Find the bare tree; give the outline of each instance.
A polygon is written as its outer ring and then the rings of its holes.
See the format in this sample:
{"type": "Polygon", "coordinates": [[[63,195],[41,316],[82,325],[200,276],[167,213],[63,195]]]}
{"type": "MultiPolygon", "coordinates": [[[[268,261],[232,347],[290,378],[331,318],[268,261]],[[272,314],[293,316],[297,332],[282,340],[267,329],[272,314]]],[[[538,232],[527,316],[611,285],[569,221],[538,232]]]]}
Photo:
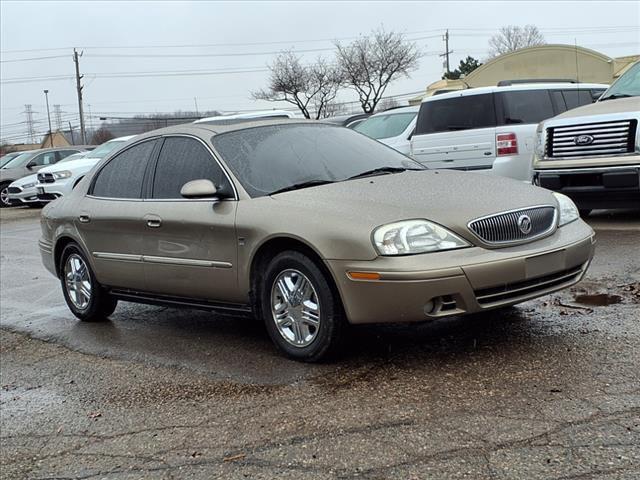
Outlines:
{"type": "Polygon", "coordinates": [[[381,112],[382,111],[389,110],[389,109],[396,108],[400,106],[397,100],[393,97],[387,97],[382,99],[382,100],[379,104],[381,112]]]}
{"type": "Polygon", "coordinates": [[[497,56],[530,46],[542,45],[546,43],[543,35],[535,25],[526,25],[522,27],[511,25],[500,28],[499,32],[490,38],[489,43],[489,54],[492,58],[497,56]]]}
{"type": "Polygon", "coordinates": [[[387,87],[392,81],[404,76],[409,76],[409,72],[417,70],[420,55],[415,43],[406,41],[402,34],[393,32],[387,32],[380,28],[367,37],[361,37],[346,46],[336,42],[338,64],[341,69],[345,84],[357,92],[362,109],[367,113],[372,113],[381,99],[387,87]]]}
{"type": "Polygon", "coordinates": [[[277,101],[285,101],[296,105],[306,118],[320,118],[326,115],[327,105],[334,100],[342,81],[339,68],[319,57],[314,65],[303,65],[300,58],[291,51],[280,53],[274,62],[269,67],[270,75],[268,88],[252,93],[253,98],[258,100],[277,101]]]}
{"type": "Polygon", "coordinates": [[[114,136],[107,128],[103,126],[98,129],[93,135],[91,140],[91,144],[99,145],[114,138],[114,136]]]}

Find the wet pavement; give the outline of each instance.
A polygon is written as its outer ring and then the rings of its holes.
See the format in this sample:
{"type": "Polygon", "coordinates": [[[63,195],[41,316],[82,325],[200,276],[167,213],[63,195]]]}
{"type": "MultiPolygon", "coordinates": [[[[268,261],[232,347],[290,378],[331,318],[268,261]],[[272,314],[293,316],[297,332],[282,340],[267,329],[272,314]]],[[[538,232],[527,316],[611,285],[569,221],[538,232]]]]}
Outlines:
{"type": "Polygon", "coordinates": [[[37,247],[39,233],[38,210],[6,209],[0,212],[0,477],[5,478],[311,478],[428,479],[432,478],[563,479],[577,478],[635,479],[640,477],[640,216],[637,212],[611,214],[599,211],[589,220],[597,231],[597,254],[586,279],[574,288],[502,311],[411,326],[363,327],[352,330],[349,347],[337,361],[322,365],[301,364],[284,359],[272,347],[263,328],[255,322],[217,317],[209,313],[121,303],[108,323],[79,324],[65,307],[58,281],[42,268],[37,247]]]}

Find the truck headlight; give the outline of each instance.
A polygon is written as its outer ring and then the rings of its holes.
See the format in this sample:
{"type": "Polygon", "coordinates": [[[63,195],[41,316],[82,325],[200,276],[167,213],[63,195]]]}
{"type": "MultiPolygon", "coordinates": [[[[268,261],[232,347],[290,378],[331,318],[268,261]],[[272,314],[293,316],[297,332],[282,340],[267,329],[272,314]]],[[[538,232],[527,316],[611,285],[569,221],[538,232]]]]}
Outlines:
{"type": "Polygon", "coordinates": [[[578,209],[574,203],[570,198],[565,195],[556,192],[552,192],[558,202],[559,208],[559,217],[558,226],[562,226],[567,224],[576,220],[580,217],[578,209]]]}
{"type": "Polygon", "coordinates": [[[536,131],[535,138],[534,150],[535,154],[538,159],[542,159],[545,154],[545,133],[544,129],[543,124],[539,124],[536,131]]]}
{"type": "Polygon", "coordinates": [[[72,172],[67,170],[63,171],[53,172],[52,174],[55,179],[63,179],[68,178],[72,176],[72,172]]]}
{"type": "Polygon", "coordinates": [[[403,255],[424,253],[462,248],[472,245],[454,233],[439,225],[423,219],[416,219],[397,222],[380,226],[373,231],[373,242],[376,249],[381,255],[403,255]]]}

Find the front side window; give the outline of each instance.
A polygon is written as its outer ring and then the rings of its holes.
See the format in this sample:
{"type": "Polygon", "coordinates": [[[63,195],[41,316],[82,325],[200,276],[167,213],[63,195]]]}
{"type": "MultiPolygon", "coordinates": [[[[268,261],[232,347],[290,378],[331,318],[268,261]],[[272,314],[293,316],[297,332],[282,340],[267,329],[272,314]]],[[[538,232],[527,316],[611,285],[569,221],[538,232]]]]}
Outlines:
{"type": "Polygon", "coordinates": [[[144,177],[145,172],[148,162],[151,157],[156,141],[155,139],[132,146],[114,157],[99,171],[93,185],[92,194],[99,197],[118,198],[129,199],[141,197],[144,177]]]}
{"type": "Polygon", "coordinates": [[[154,177],[152,198],[159,199],[181,199],[180,191],[186,183],[193,180],[204,179],[211,180],[218,189],[223,191],[230,188],[222,170],[207,149],[196,139],[184,137],[165,138],[158,160],[154,177]]]}
{"type": "Polygon", "coordinates": [[[522,124],[536,124],[555,115],[550,95],[548,90],[525,90],[519,91],[500,92],[496,94],[502,99],[503,111],[502,118],[499,119],[501,125],[522,124]]]}
{"type": "MultiPolygon", "coordinates": [[[[594,102],[594,91],[590,90],[570,89],[572,90],[563,90],[562,94],[564,98],[567,110],[590,104],[594,102]]],[[[600,90],[600,95],[602,92],[600,90]]]]}
{"type": "Polygon", "coordinates": [[[243,129],[214,136],[212,142],[225,163],[251,197],[265,196],[280,190],[307,182],[334,182],[347,180],[352,177],[374,169],[386,168],[397,169],[425,169],[421,165],[395,150],[350,129],[326,124],[285,124],[243,129]]]}
{"type": "Polygon", "coordinates": [[[56,152],[47,152],[36,156],[30,163],[31,165],[40,166],[51,165],[56,163],[56,152]]]}
{"type": "Polygon", "coordinates": [[[479,94],[462,96],[452,98],[423,102],[419,112],[415,134],[418,135],[423,134],[495,127],[496,123],[495,107],[492,94],[479,94]]]}
{"type": "Polygon", "coordinates": [[[384,115],[376,115],[365,120],[353,129],[375,139],[382,139],[395,137],[403,133],[417,114],[417,112],[409,112],[407,113],[391,113],[384,115]]]}

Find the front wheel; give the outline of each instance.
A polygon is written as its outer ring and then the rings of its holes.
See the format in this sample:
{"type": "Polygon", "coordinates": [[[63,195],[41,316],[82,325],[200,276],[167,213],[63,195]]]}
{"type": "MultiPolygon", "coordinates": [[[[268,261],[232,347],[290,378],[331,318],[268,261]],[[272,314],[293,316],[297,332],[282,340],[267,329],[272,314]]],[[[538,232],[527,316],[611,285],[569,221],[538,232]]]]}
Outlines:
{"type": "Polygon", "coordinates": [[[9,194],[8,190],[10,183],[4,183],[0,185],[0,208],[10,207],[12,204],[10,200],[9,199],[9,194]]]}
{"type": "Polygon", "coordinates": [[[83,321],[96,321],[103,320],[113,313],[117,305],[117,300],[106,292],[104,288],[98,283],[84,254],[76,244],[71,243],[65,247],[61,256],[60,279],[65,300],[69,308],[76,317],[83,321]]]}
{"type": "Polygon", "coordinates": [[[267,330],[272,340],[280,350],[293,359],[311,362],[318,361],[336,352],[341,342],[344,332],[345,323],[342,306],[338,297],[325,275],[312,259],[297,251],[285,251],[275,256],[267,267],[261,290],[261,309],[267,330]]]}

